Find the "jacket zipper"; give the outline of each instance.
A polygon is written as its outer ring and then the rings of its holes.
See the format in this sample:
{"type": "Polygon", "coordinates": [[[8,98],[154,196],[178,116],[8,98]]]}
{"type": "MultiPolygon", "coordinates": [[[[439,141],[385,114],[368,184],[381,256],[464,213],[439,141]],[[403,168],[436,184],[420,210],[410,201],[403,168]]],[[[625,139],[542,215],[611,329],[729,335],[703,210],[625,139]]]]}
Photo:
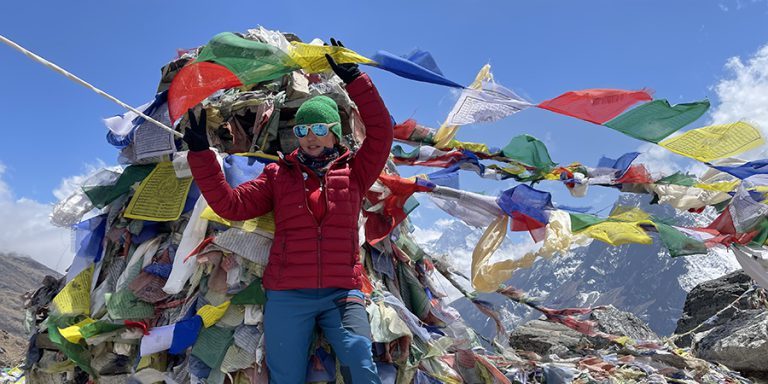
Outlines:
{"type": "MultiPolygon", "coordinates": [[[[327,208],[327,195],[325,185],[327,181],[327,176],[333,167],[343,157],[339,157],[331,163],[326,172],[320,180],[320,187],[323,200],[326,204],[326,210],[325,214],[320,222],[318,222],[313,213],[309,207],[307,194],[306,181],[302,175],[300,175],[302,181],[305,206],[308,212],[317,226],[317,254],[318,276],[317,285],[318,283],[318,288],[323,288],[322,283],[322,270],[321,251],[322,229],[322,225],[328,215],[327,208]]],[[[303,172],[299,164],[298,169],[300,173],[303,172]]],[[[314,172],[311,169],[310,172],[314,172]]]]}

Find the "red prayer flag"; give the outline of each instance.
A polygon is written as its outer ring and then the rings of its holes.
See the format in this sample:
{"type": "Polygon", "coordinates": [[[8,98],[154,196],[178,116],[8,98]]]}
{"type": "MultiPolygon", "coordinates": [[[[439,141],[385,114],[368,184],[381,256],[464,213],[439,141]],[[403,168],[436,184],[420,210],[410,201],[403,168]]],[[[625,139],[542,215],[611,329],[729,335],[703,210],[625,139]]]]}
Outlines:
{"type": "Polygon", "coordinates": [[[537,107],[598,124],[602,124],[614,118],[636,103],[642,101],[651,101],[652,97],[649,90],[645,89],[638,91],[634,91],[614,89],[588,89],[584,90],[567,92],[553,99],[542,102],[537,107]]]}
{"type": "Polygon", "coordinates": [[[619,178],[614,181],[617,183],[627,183],[648,184],[653,182],[650,175],[645,166],[641,164],[633,165],[619,178]]]}
{"type": "Polygon", "coordinates": [[[174,78],[170,86],[168,93],[168,102],[169,114],[173,123],[188,110],[196,105],[216,91],[222,89],[241,86],[242,82],[230,70],[223,66],[218,64],[207,62],[197,62],[186,65],[174,78]]]}
{"type": "Polygon", "coordinates": [[[405,121],[394,126],[394,138],[402,140],[408,140],[416,127],[417,123],[414,119],[409,119],[405,121]]]}
{"type": "Polygon", "coordinates": [[[405,203],[413,193],[431,191],[430,187],[418,184],[414,181],[393,175],[380,174],[379,181],[389,190],[390,194],[382,199],[380,193],[368,191],[367,196],[368,200],[375,205],[381,203],[383,204],[382,210],[380,214],[368,212],[364,212],[367,218],[365,226],[366,235],[366,239],[372,246],[383,239],[400,223],[404,220],[407,215],[404,210],[405,203]]]}
{"type": "Polygon", "coordinates": [[[512,221],[510,223],[510,230],[514,232],[519,231],[528,231],[531,236],[536,243],[544,240],[546,232],[546,225],[535,219],[518,211],[513,211],[511,214],[512,221]]]}

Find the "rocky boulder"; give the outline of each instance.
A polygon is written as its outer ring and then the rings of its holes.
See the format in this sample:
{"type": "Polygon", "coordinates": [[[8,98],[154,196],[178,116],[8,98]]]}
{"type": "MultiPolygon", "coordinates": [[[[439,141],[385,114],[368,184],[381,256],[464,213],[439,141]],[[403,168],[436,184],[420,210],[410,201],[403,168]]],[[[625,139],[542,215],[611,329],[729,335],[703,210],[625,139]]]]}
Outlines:
{"type": "MultiPolygon", "coordinates": [[[[510,334],[510,346],[517,349],[534,352],[542,355],[555,354],[563,356],[571,352],[587,348],[601,349],[606,347],[611,343],[604,338],[594,337],[588,337],[563,325],[542,320],[533,320],[522,325],[510,334]]],[[[590,320],[597,322],[596,330],[604,332],[612,335],[625,336],[638,340],[658,340],[659,338],[644,322],[631,313],[621,311],[612,306],[608,306],[602,309],[596,310],[590,315],[590,320]]]]}
{"type": "MultiPolygon", "coordinates": [[[[624,336],[637,340],[659,340],[659,336],[651,330],[648,325],[632,313],[619,310],[613,306],[610,305],[600,310],[593,311],[589,319],[597,323],[597,330],[611,335],[624,336]]],[[[603,338],[590,338],[590,340],[596,348],[605,348],[610,342],[603,338]]]]}
{"type": "Polygon", "coordinates": [[[749,297],[745,294],[752,286],[752,280],[741,269],[718,278],[700,284],[693,288],[688,295],[685,302],[682,316],[678,321],[674,339],[676,344],[681,347],[690,347],[693,337],[692,330],[696,329],[696,332],[702,332],[710,329],[715,326],[725,323],[735,314],[738,308],[746,308],[750,306],[749,297]],[[740,301],[735,305],[727,309],[736,300],[740,301]],[[721,311],[717,318],[711,318],[721,311]]]}
{"type": "Polygon", "coordinates": [[[534,352],[540,355],[546,355],[553,354],[562,355],[574,350],[582,349],[590,346],[589,340],[583,335],[563,325],[542,320],[533,320],[524,324],[511,333],[509,339],[510,346],[519,350],[534,352]]]}
{"type": "Polygon", "coordinates": [[[720,363],[732,369],[737,370],[745,374],[763,377],[768,376],[768,312],[764,309],[739,311],[726,322],[716,326],[705,332],[696,334],[692,348],[693,354],[699,358],[720,363]]]}

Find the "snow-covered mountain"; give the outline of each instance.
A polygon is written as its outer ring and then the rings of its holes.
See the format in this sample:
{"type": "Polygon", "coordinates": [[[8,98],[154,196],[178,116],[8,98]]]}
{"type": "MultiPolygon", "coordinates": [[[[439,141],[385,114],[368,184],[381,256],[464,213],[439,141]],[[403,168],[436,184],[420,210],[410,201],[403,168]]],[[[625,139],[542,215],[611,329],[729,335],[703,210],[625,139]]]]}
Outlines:
{"type": "MultiPolygon", "coordinates": [[[[653,245],[630,244],[616,247],[597,241],[572,251],[566,255],[558,255],[549,260],[539,259],[532,268],[517,271],[507,283],[542,299],[544,304],[553,308],[570,307],[584,307],[612,304],[622,310],[631,312],[644,320],[658,335],[667,335],[672,333],[681,314],[687,292],[697,284],[723,275],[740,267],[733,256],[723,251],[702,255],[671,258],[656,238],[653,245]]],[[[422,237],[422,246],[437,258],[442,256],[455,268],[468,276],[472,251],[483,230],[470,227],[458,220],[441,222],[434,230],[441,235],[422,237]]],[[[637,206],[656,217],[682,225],[701,225],[712,219],[712,213],[701,215],[677,212],[669,206],[649,205],[647,195],[626,193],[621,195],[616,205],[637,206]]],[[[479,297],[497,304],[508,330],[529,319],[538,318],[540,314],[508,300],[497,294],[483,294],[479,297]]],[[[483,335],[492,336],[495,328],[492,322],[467,300],[462,298],[452,304],[470,325],[483,335]]],[[[496,253],[494,259],[518,257],[533,246],[529,240],[517,245],[508,239],[496,253]]]]}

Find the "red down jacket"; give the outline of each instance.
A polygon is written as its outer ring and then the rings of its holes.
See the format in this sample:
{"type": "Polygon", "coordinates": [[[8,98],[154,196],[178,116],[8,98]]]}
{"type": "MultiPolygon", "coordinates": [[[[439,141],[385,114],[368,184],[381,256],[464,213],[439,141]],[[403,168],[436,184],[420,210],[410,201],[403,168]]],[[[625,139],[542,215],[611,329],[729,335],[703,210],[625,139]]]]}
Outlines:
{"type": "Polygon", "coordinates": [[[209,150],[189,153],[188,160],[195,180],[211,208],[223,218],[235,221],[251,219],[274,210],[275,222],[275,234],[263,280],[265,289],[280,290],[311,288],[330,288],[361,289],[362,283],[359,261],[358,220],[364,195],[380,174],[388,158],[393,138],[393,129],[390,115],[377,90],[367,75],[363,74],[345,87],[357,106],[366,128],[366,137],[360,149],[353,155],[349,150],[334,161],[324,178],[324,192],[316,195],[321,201],[310,201],[311,188],[307,185],[314,173],[298,162],[295,151],[278,162],[268,165],[260,176],[233,189],[227,183],[216,161],[214,152],[209,150]],[[318,204],[325,206],[325,213],[319,221],[310,209],[318,204]]]}

